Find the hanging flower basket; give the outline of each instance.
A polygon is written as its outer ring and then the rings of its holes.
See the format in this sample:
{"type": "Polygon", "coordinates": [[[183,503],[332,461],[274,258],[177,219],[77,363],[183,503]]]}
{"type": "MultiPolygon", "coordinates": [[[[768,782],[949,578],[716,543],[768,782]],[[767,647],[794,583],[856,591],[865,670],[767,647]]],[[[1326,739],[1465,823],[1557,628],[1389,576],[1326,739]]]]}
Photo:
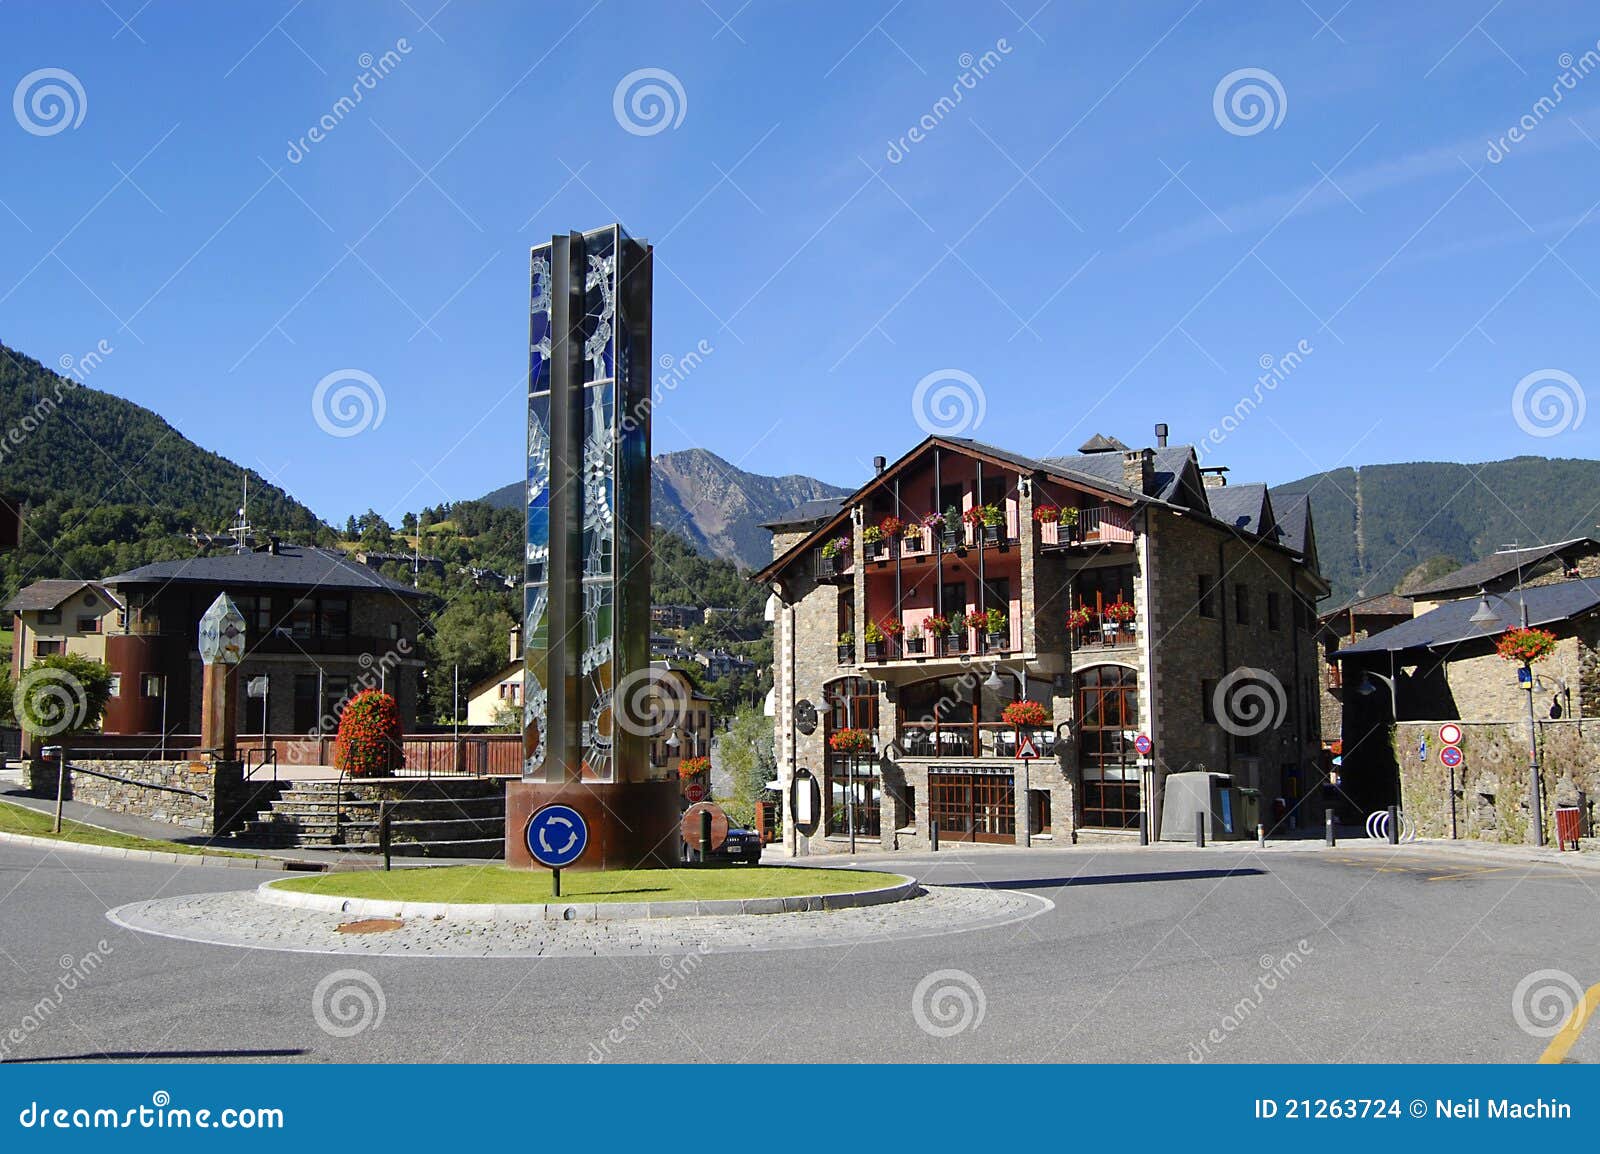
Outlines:
{"type": "Polygon", "coordinates": [[[1557,636],[1546,630],[1535,628],[1513,628],[1505,633],[1497,643],[1497,653],[1503,660],[1531,664],[1541,661],[1553,652],[1557,644],[1557,636]]]}
{"type": "Polygon", "coordinates": [[[1038,728],[1048,724],[1048,716],[1042,704],[1031,700],[1020,700],[1007,705],[1002,713],[1002,720],[1007,724],[1017,728],[1038,728]]]}
{"type": "Polygon", "coordinates": [[[711,767],[710,757],[702,756],[681,758],[678,768],[679,779],[687,780],[709,771],[711,767]]]}
{"type": "Polygon", "coordinates": [[[1123,626],[1133,621],[1136,616],[1136,610],[1134,604],[1118,601],[1104,608],[1103,612],[1106,619],[1123,626]]]}
{"type": "Polygon", "coordinates": [[[866,730],[845,728],[833,732],[829,739],[829,746],[833,752],[847,754],[856,754],[870,751],[872,744],[871,736],[866,730]]]}
{"type": "Polygon", "coordinates": [[[1088,606],[1081,606],[1070,611],[1066,614],[1066,625],[1068,629],[1076,631],[1086,628],[1092,623],[1094,616],[1094,610],[1088,606]]]}

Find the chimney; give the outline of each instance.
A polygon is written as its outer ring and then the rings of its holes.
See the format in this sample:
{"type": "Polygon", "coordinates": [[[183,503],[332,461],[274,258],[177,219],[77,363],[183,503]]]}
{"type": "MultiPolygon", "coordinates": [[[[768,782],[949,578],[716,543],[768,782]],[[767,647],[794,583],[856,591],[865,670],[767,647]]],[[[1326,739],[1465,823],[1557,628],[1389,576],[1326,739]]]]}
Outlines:
{"type": "Polygon", "coordinates": [[[886,468],[886,457],[880,455],[874,457],[873,463],[875,474],[880,475],[884,473],[886,468]]]}
{"type": "Polygon", "coordinates": [[[1168,447],[1168,440],[1169,432],[1168,425],[1164,422],[1155,424],[1154,430],[1156,438],[1156,443],[1158,448],[1164,448],[1168,447]]]}
{"type": "Polygon", "coordinates": [[[1151,486],[1154,472],[1154,450],[1147,449],[1129,450],[1123,454],[1123,483],[1129,488],[1141,494],[1147,494],[1151,486]]]}
{"type": "Polygon", "coordinates": [[[1204,468],[1200,469],[1204,486],[1206,489],[1225,487],[1227,483],[1225,475],[1229,468],[1225,466],[1204,468]]]}
{"type": "Polygon", "coordinates": [[[509,661],[514,663],[522,659],[522,633],[521,626],[513,626],[509,635],[509,661]]]}

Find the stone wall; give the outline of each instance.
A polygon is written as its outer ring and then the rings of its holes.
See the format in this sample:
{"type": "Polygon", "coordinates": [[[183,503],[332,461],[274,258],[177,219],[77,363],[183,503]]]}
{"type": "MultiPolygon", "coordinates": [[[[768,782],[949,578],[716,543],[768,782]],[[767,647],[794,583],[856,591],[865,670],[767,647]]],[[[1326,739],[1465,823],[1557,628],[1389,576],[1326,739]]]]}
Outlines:
{"type": "MultiPolygon", "coordinates": [[[[114,812],[131,814],[203,834],[227,833],[239,827],[268,805],[282,790],[280,783],[246,780],[242,763],[220,763],[69,759],[74,771],[69,773],[64,798],[114,812]]],[[[57,761],[34,759],[25,764],[24,783],[27,793],[53,799],[57,792],[57,761]]]]}
{"type": "MultiPolygon", "coordinates": [[[[1456,769],[1455,834],[1460,838],[1522,844],[1532,840],[1529,804],[1530,773],[1527,722],[1456,722],[1462,730],[1463,765],[1456,769]]],[[[1554,839],[1553,810],[1558,805],[1578,804],[1580,790],[1585,798],[1585,833],[1591,828],[1593,802],[1600,799],[1600,722],[1579,720],[1542,720],[1537,723],[1547,838],[1554,839]]],[[[1440,721],[1402,722],[1394,728],[1393,751],[1399,766],[1401,807],[1421,837],[1446,838],[1451,837],[1450,770],[1438,761],[1440,721]],[[1427,759],[1419,757],[1419,743],[1427,741],[1427,759]]]]}

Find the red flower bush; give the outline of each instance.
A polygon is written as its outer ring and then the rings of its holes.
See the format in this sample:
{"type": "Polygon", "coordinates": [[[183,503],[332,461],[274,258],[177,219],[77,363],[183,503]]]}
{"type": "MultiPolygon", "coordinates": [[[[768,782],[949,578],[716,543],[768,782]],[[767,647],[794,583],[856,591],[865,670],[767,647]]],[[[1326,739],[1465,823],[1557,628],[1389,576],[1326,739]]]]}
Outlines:
{"type": "Polygon", "coordinates": [[[334,751],[335,766],[354,776],[382,776],[390,774],[403,765],[402,722],[395,698],[379,690],[366,690],[349,699],[341,713],[334,751]]]}
{"type": "Polygon", "coordinates": [[[871,736],[866,730],[845,728],[835,731],[829,738],[830,749],[837,753],[862,753],[871,749],[871,736]]]}
{"type": "Polygon", "coordinates": [[[711,769],[711,763],[709,757],[701,756],[682,758],[679,763],[678,770],[680,779],[688,780],[711,769]]]}
{"type": "Polygon", "coordinates": [[[1544,659],[1557,647],[1557,637],[1547,630],[1535,628],[1514,628],[1507,631],[1497,642],[1497,653],[1503,660],[1532,664],[1544,659]]]}
{"type": "Polygon", "coordinates": [[[1088,627],[1092,622],[1094,615],[1094,610],[1090,607],[1085,605],[1068,612],[1066,616],[1066,625],[1068,629],[1077,630],[1088,627]]]}
{"type": "Polygon", "coordinates": [[[1020,700],[1007,705],[1002,713],[1002,721],[1014,727],[1024,727],[1035,728],[1043,726],[1048,723],[1048,716],[1042,704],[1031,700],[1020,700]]]}
{"type": "Polygon", "coordinates": [[[1119,601],[1106,606],[1103,611],[1107,620],[1119,623],[1127,623],[1133,621],[1136,615],[1135,605],[1125,602],[1119,601]]]}

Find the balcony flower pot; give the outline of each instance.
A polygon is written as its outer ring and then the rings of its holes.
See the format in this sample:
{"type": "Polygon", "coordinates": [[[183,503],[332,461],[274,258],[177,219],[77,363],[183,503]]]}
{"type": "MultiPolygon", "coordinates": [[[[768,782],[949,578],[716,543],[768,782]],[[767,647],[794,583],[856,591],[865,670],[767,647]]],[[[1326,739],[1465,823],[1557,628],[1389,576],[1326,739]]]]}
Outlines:
{"type": "Polygon", "coordinates": [[[885,635],[879,626],[875,623],[869,622],[864,630],[863,639],[865,643],[865,652],[868,660],[882,660],[884,656],[885,644],[885,635]]]}
{"type": "Polygon", "coordinates": [[[905,641],[906,650],[908,654],[920,655],[924,653],[925,647],[925,639],[921,632],[907,634],[905,641]]]}
{"type": "Polygon", "coordinates": [[[998,609],[989,609],[982,617],[986,631],[987,649],[994,650],[1005,648],[1008,638],[1006,628],[1007,618],[1005,613],[998,609]]]}
{"type": "Polygon", "coordinates": [[[961,543],[963,515],[956,506],[952,505],[945,510],[941,520],[941,537],[944,548],[951,550],[959,548],[961,543]]]}
{"type": "Polygon", "coordinates": [[[853,636],[847,633],[841,636],[837,646],[839,665],[853,664],[855,650],[853,636]]]}

